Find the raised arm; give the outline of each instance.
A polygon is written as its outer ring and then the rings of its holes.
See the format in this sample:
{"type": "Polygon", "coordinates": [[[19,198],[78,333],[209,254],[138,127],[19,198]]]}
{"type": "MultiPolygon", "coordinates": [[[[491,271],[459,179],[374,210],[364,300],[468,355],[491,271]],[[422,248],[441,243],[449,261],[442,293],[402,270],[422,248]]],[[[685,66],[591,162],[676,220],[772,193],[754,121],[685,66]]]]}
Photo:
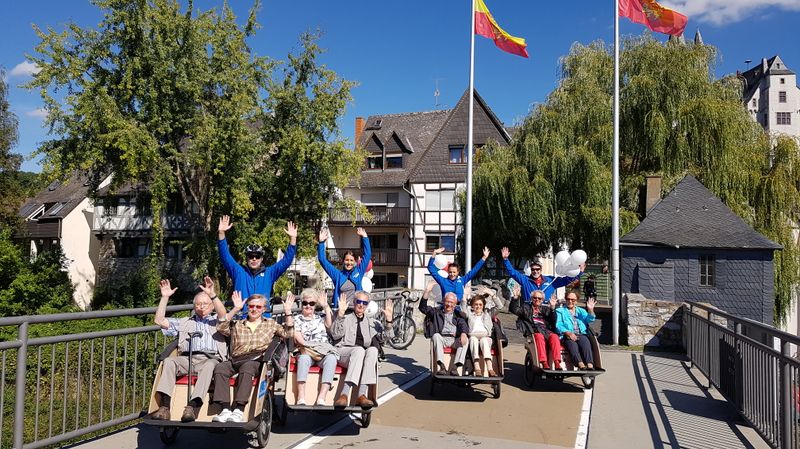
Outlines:
{"type": "Polygon", "coordinates": [[[490,253],[489,247],[484,247],[483,252],[483,256],[467,274],[463,278],[463,282],[466,283],[470,282],[477,274],[481,270],[485,263],[490,253]]]}
{"type": "Polygon", "coordinates": [[[516,281],[521,284],[528,282],[527,278],[524,274],[513,268],[513,267],[508,259],[510,252],[507,247],[501,249],[501,254],[503,258],[503,263],[506,270],[512,278],[516,281]]]}
{"type": "Polygon", "coordinates": [[[433,287],[438,284],[432,280],[427,283],[421,299],[420,299],[418,308],[423,315],[427,315],[433,310],[428,304],[428,300],[433,287]]]}
{"type": "Polygon", "coordinates": [[[326,242],[329,237],[329,233],[327,228],[321,228],[319,235],[319,242],[317,246],[318,260],[326,273],[333,279],[335,284],[337,281],[336,277],[338,274],[338,269],[328,260],[326,252],[326,242]]]}
{"type": "Polygon", "coordinates": [[[232,256],[229,249],[226,238],[226,232],[233,226],[230,220],[230,216],[224,215],[220,220],[218,228],[218,240],[217,242],[219,257],[229,276],[233,279],[237,271],[238,265],[232,256]]]}
{"type": "Polygon", "coordinates": [[[366,273],[369,263],[371,259],[371,247],[367,233],[363,228],[359,227],[356,232],[361,238],[362,256],[361,261],[359,265],[359,269],[362,273],[366,273]]]}
{"type": "Polygon", "coordinates": [[[177,287],[173,289],[168,279],[162,279],[160,282],[160,289],[161,297],[154,318],[154,323],[164,329],[169,329],[169,322],[166,318],[166,307],[170,297],[177,291],[177,287]]]}
{"type": "Polygon", "coordinates": [[[224,305],[221,301],[217,295],[215,291],[215,287],[213,281],[210,277],[206,275],[203,280],[203,282],[199,286],[200,289],[207,294],[212,301],[212,304],[217,315],[218,319],[223,320],[231,319],[226,312],[224,305]]]}
{"type": "Polygon", "coordinates": [[[286,249],[286,251],[283,258],[268,268],[267,271],[273,280],[276,280],[286,271],[293,261],[296,253],[297,226],[293,222],[289,221],[284,232],[290,236],[290,242],[286,249]]]}
{"type": "Polygon", "coordinates": [[[556,288],[564,287],[579,279],[584,274],[585,264],[580,264],[580,272],[577,276],[573,277],[566,276],[558,277],[552,280],[550,286],[555,289],[556,288]]]}

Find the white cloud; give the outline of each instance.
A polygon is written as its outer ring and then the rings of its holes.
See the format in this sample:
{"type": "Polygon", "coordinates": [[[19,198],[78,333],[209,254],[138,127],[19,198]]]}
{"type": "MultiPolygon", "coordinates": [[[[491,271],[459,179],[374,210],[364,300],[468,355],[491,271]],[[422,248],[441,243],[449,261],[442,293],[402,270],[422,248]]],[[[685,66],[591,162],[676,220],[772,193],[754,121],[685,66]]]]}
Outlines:
{"type": "Polygon", "coordinates": [[[36,108],[38,109],[31,110],[26,112],[25,115],[29,117],[40,118],[38,119],[43,119],[47,117],[48,111],[44,108],[36,108]]]}
{"type": "Polygon", "coordinates": [[[661,4],[688,16],[691,21],[704,22],[719,25],[736,22],[752,18],[767,8],[774,7],[778,9],[793,11],[800,11],[800,0],[664,0],[661,4]]]}
{"type": "Polygon", "coordinates": [[[38,73],[42,69],[34,63],[30,62],[26,60],[18,64],[9,72],[9,76],[30,76],[38,73]]]}

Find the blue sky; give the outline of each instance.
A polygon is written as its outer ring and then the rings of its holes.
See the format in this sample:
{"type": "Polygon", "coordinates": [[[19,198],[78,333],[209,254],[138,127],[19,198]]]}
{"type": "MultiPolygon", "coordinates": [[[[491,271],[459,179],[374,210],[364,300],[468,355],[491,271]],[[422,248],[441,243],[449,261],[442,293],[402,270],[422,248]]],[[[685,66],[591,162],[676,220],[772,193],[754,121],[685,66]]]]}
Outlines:
{"type": "MultiPolygon", "coordinates": [[[[320,60],[345,78],[359,83],[340,125],[342,137],[352,140],[355,116],[430,110],[452,107],[468,86],[469,24],[470,0],[407,0],[399,2],[307,0],[300,2],[265,0],[258,18],[263,27],[250,43],[256,53],[280,60],[297,47],[299,33],[320,28],[324,34],[320,44],[327,50],[320,60]],[[437,84],[441,94],[438,107],[433,96],[437,84]]],[[[491,40],[476,37],[475,87],[507,126],[520,121],[534,104],[544,101],[558,80],[558,61],[575,42],[586,43],[599,39],[613,41],[614,0],[565,2],[522,0],[484,0],[500,25],[513,35],[527,38],[530,60],[496,50],[491,40]]],[[[720,48],[717,76],[748,68],[744,61],[780,55],[789,68],[800,71],[800,48],[794,38],[800,21],[800,0],[674,0],[662,2],[690,16],[686,34],[690,39],[699,28],[706,43],[720,48]]],[[[9,100],[19,120],[20,140],[14,152],[28,155],[48,136],[42,126],[42,103],[38,93],[17,87],[29,79],[31,67],[25,63],[25,54],[32,54],[38,41],[31,24],[62,30],[69,20],[85,28],[98,25],[102,13],[87,0],[36,0],[16,3],[0,17],[3,44],[0,48],[0,63],[11,86],[9,100]]],[[[231,0],[230,5],[243,21],[252,0],[231,0]]],[[[622,35],[641,34],[645,29],[622,18],[620,31],[622,35]]],[[[196,8],[205,9],[223,4],[221,0],[195,0],[196,8]]],[[[22,169],[40,171],[37,161],[27,159],[22,169]]]]}

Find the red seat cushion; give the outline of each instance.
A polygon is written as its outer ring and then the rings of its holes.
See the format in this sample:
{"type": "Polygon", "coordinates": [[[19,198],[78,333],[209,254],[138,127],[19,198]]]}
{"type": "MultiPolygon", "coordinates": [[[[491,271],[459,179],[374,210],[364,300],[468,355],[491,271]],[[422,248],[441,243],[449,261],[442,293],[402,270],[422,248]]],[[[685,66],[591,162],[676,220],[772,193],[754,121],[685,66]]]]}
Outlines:
{"type": "MultiPolygon", "coordinates": [[[[451,347],[444,347],[444,353],[447,354],[453,354],[455,351],[456,350],[451,347]]],[[[496,355],[496,351],[494,347],[491,348],[491,353],[493,356],[496,355]]]]}
{"type": "MultiPolygon", "coordinates": [[[[289,362],[289,371],[296,373],[297,369],[296,362],[296,357],[291,355],[289,362]]],[[[321,367],[314,365],[309,368],[309,373],[321,373],[321,367]]],[[[345,370],[337,364],[335,370],[335,374],[342,374],[345,370]]]]}
{"type": "MultiPolygon", "coordinates": [[[[177,377],[176,381],[176,385],[187,385],[188,383],[189,376],[186,375],[177,377]]],[[[237,376],[232,378],[228,381],[230,386],[235,386],[239,377],[237,376]]],[[[197,380],[197,376],[192,376],[192,385],[195,385],[197,380]]],[[[254,377],[252,383],[253,386],[257,385],[258,377],[254,377]]]]}

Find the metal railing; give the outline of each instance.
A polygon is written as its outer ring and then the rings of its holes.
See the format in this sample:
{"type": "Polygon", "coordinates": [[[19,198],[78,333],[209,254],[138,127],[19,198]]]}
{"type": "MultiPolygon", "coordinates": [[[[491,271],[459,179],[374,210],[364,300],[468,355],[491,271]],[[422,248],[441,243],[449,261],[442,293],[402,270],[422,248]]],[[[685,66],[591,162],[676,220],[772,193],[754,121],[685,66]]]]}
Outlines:
{"type": "Polygon", "coordinates": [[[366,206],[373,220],[369,220],[360,212],[349,209],[330,209],[328,221],[331,224],[342,224],[349,225],[355,221],[355,223],[375,225],[408,225],[410,222],[410,207],[381,206],[366,206]]]}
{"type": "MultiPolygon", "coordinates": [[[[396,248],[372,248],[372,259],[377,266],[401,266],[406,267],[409,263],[409,250],[396,248]]],[[[341,261],[345,252],[350,250],[357,259],[362,253],[361,248],[337,248],[327,248],[327,255],[330,261],[334,263],[341,261]]]]}
{"type": "Polygon", "coordinates": [[[772,447],[784,449],[797,448],[800,443],[800,427],[798,423],[800,402],[800,363],[793,355],[800,343],[800,338],[755,321],[737,317],[707,305],[690,302],[685,307],[683,317],[683,343],[690,361],[708,378],[709,386],[714,386],[772,447]]]}

